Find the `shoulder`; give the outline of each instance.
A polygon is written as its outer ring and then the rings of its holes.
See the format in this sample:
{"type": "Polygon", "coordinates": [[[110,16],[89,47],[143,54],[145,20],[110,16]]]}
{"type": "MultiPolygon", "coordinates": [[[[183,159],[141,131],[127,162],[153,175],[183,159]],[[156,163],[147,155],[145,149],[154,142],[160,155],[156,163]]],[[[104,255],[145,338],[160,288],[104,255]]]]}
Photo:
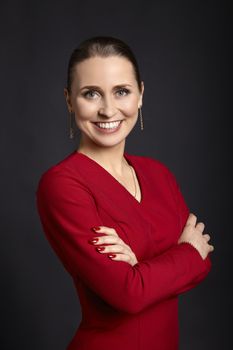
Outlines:
{"type": "Polygon", "coordinates": [[[37,189],[37,193],[42,191],[51,192],[55,190],[60,192],[60,189],[68,186],[71,187],[74,183],[82,185],[82,178],[80,172],[79,174],[79,169],[81,165],[82,160],[76,157],[76,152],[72,152],[67,156],[63,159],[46,170],[41,176],[39,180],[37,189]]]}
{"type": "Polygon", "coordinates": [[[147,156],[141,156],[131,155],[129,159],[134,159],[135,163],[140,164],[142,171],[145,176],[151,183],[155,183],[161,188],[166,188],[170,190],[176,200],[180,203],[185,203],[182,195],[181,190],[180,184],[176,177],[175,173],[170,169],[170,167],[161,161],[155,158],[147,156]]]}

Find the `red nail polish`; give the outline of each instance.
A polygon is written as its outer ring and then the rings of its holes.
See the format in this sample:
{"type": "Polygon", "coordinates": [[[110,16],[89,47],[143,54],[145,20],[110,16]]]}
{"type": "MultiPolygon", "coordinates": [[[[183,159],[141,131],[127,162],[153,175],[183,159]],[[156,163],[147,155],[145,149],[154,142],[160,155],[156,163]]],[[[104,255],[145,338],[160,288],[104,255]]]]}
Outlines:
{"type": "Polygon", "coordinates": [[[92,227],[92,230],[97,231],[101,229],[100,227],[92,227]]]}
{"type": "Polygon", "coordinates": [[[108,257],[111,258],[115,258],[116,256],[116,254],[109,254],[108,257]]]}
{"type": "Polygon", "coordinates": [[[98,238],[95,238],[87,241],[92,244],[94,243],[97,243],[98,242],[98,238]]]}
{"type": "Polygon", "coordinates": [[[104,251],[105,249],[105,247],[97,247],[96,250],[99,251],[104,251]]]}

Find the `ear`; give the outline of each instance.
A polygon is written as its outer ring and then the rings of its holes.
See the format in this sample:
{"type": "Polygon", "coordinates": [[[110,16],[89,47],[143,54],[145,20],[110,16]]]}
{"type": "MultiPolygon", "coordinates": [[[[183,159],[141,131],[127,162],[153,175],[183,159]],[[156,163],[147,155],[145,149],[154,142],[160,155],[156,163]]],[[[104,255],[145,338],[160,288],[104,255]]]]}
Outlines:
{"type": "Polygon", "coordinates": [[[67,88],[64,88],[64,95],[66,100],[67,106],[69,113],[73,112],[72,111],[72,107],[70,95],[67,88]]]}
{"type": "Polygon", "coordinates": [[[138,109],[140,107],[142,107],[143,101],[144,87],[144,83],[145,82],[141,81],[141,91],[140,96],[138,109]]]}

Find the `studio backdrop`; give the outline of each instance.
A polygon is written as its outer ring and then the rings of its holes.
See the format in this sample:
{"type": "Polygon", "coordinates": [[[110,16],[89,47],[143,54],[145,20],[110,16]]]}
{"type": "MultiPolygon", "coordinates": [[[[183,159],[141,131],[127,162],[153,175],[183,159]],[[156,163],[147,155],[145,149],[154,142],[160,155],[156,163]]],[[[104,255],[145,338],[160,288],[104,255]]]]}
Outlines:
{"type": "Polygon", "coordinates": [[[206,280],[200,285],[179,297],[180,311],[180,350],[230,349],[230,312],[232,292],[230,288],[232,244],[231,189],[232,180],[230,151],[231,135],[230,121],[232,114],[230,99],[232,82],[230,77],[232,40],[231,35],[231,21],[228,5],[222,1],[132,1],[120,2],[100,1],[96,2],[64,1],[13,1],[0,4],[1,72],[1,245],[1,349],[63,350],[71,339],[81,319],[81,310],[72,281],[51,249],[44,235],[36,209],[35,194],[38,182],[42,173],[74,150],[78,145],[79,133],[72,142],[68,136],[68,115],[63,93],[69,56],[74,48],[82,41],[92,36],[107,35],[118,37],[129,44],[137,56],[145,88],[143,104],[144,131],[140,130],[139,121],[127,139],[126,151],[133,154],[149,156],[162,161],[175,174],[190,210],[205,224],[215,250],[212,254],[212,269],[206,280]]]}

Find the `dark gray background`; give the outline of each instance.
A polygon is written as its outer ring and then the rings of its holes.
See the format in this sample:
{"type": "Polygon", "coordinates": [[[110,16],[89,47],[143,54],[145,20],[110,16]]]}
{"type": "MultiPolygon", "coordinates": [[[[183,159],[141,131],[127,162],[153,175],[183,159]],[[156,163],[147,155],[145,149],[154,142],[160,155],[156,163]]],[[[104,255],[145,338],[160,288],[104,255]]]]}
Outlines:
{"type": "Polygon", "coordinates": [[[72,281],[49,246],[42,231],[35,207],[35,192],[39,178],[43,172],[75,149],[78,139],[74,142],[68,139],[68,118],[63,92],[69,55],[75,46],[88,37],[98,35],[112,35],[125,40],[133,49],[138,59],[145,88],[143,111],[145,130],[141,133],[139,121],[127,140],[126,149],[129,153],[151,156],[165,163],[175,174],[190,208],[205,224],[215,248],[212,258],[213,268],[204,283],[180,297],[180,326],[181,350],[230,349],[230,339],[229,310],[231,302],[230,281],[230,259],[232,239],[231,190],[230,128],[231,108],[230,53],[232,45],[231,26],[232,19],[227,3],[222,1],[179,1],[148,2],[70,1],[17,1],[1,2],[0,8],[1,62],[0,66],[1,86],[1,224],[1,317],[1,349],[64,350],[80,321],[80,307],[72,281]]]}

